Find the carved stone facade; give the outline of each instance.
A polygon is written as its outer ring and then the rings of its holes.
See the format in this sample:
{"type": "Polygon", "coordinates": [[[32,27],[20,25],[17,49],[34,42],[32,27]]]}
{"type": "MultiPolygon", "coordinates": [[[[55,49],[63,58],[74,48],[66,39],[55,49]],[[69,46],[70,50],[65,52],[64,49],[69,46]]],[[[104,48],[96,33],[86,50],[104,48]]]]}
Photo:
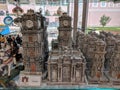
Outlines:
{"type": "Polygon", "coordinates": [[[51,52],[52,55],[51,56],[48,61],[48,78],[50,83],[53,82],[55,84],[66,84],[64,83],[71,84],[79,84],[84,82],[84,76],[85,74],[84,75],[85,70],[84,72],[85,68],[84,70],[85,66],[85,63],[82,63],[86,61],[85,60],[82,54],[81,54],[77,51],[76,50],[72,50],[72,53],[71,50],[65,50],[61,52],[61,55],[60,52],[56,52],[56,51],[51,52]]]}
{"type": "Polygon", "coordinates": [[[35,85],[35,86],[39,85],[40,87],[41,82],[42,72],[43,72],[45,68],[44,69],[45,57],[47,55],[45,55],[48,50],[47,42],[47,38],[45,22],[45,17],[42,16],[41,13],[36,13],[32,10],[30,8],[27,13],[21,16],[21,18],[19,18],[15,19],[15,22],[17,22],[21,23],[22,27],[21,26],[21,30],[23,37],[23,46],[24,52],[23,57],[24,61],[25,69],[22,73],[21,71],[20,80],[21,87],[22,86],[31,86],[30,81],[31,83],[33,82],[29,80],[32,80],[37,82],[35,83],[40,83],[35,85]],[[28,84],[24,84],[23,80],[21,80],[25,77],[28,78],[28,82],[24,82],[28,84]],[[37,78],[33,79],[33,77],[36,77],[34,76],[38,77],[38,81],[37,78]]]}
{"type": "Polygon", "coordinates": [[[103,31],[98,34],[94,32],[88,33],[90,34],[85,34],[82,32],[78,32],[77,35],[77,47],[82,51],[84,56],[85,56],[87,62],[86,65],[86,70],[85,70],[88,82],[89,83],[100,84],[109,83],[117,85],[120,85],[120,67],[119,63],[120,51],[120,35],[113,35],[112,33],[108,32],[108,33],[103,31]]]}
{"type": "Polygon", "coordinates": [[[117,42],[116,40],[116,44],[115,47],[114,52],[111,57],[110,62],[110,67],[109,74],[111,78],[110,78],[112,82],[113,80],[113,84],[119,84],[120,86],[120,40],[118,40],[117,42]]]}
{"type": "Polygon", "coordinates": [[[113,36],[109,35],[111,36],[108,35],[105,39],[107,45],[106,48],[107,53],[105,55],[105,69],[108,70],[110,69],[110,60],[114,52],[115,47],[116,43],[116,40],[113,36]]]}
{"type": "Polygon", "coordinates": [[[97,40],[96,42],[95,40],[95,48],[93,52],[94,55],[92,61],[92,66],[91,64],[92,67],[90,71],[90,79],[88,76],[88,80],[90,80],[92,84],[93,81],[93,84],[95,80],[95,82],[98,81],[97,83],[101,82],[99,81],[103,82],[104,80],[104,82],[108,81],[106,77],[104,75],[104,64],[105,56],[104,58],[106,51],[105,50],[106,46],[105,42],[101,40],[97,40]]]}
{"type": "Polygon", "coordinates": [[[82,51],[84,56],[85,56],[87,62],[86,65],[86,73],[88,81],[88,83],[98,83],[104,79],[101,79],[105,76],[103,76],[104,62],[105,58],[104,57],[105,53],[105,49],[106,45],[105,42],[97,38],[96,34],[92,33],[85,35],[84,33],[80,32],[76,33],[78,34],[77,37],[77,46],[80,47],[81,51],[82,51]]]}
{"type": "Polygon", "coordinates": [[[48,80],[49,80],[48,84],[54,84],[58,85],[63,84],[63,85],[70,84],[74,84],[78,85],[82,83],[84,83],[85,79],[85,59],[81,52],[82,51],[76,50],[78,49],[73,49],[72,45],[72,41],[71,32],[72,31],[71,26],[71,17],[70,17],[65,13],[59,18],[60,24],[58,28],[59,32],[58,40],[57,38],[57,40],[53,40],[52,45],[52,49],[54,49],[50,52],[48,62],[48,80]]]}

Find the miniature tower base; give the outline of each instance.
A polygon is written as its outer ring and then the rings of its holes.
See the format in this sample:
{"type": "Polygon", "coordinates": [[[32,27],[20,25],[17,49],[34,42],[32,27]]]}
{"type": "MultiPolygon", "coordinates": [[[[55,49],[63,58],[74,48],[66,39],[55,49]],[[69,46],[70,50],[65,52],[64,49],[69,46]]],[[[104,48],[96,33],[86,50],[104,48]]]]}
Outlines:
{"type": "Polygon", "coordinates": [[[96,78],[98,77],[93,78],[88,76],[87,79],[88,79],[88,83],[91,84],[107,84],[109,82],[108,77],[107,79],[104,75],[100,78],[96,78]]]}
{"type": "Polygon", "coordinates": [[[18,86],[26,87],[30,86],[31,87],[40,87],[41,86],[42,76],[42,72],[38,72],[32,73],[34,72],[30,73],[32,72],[24,72],[24,71],[20,73],[19,84],[18,86]]]}
{"type": "Polygon", "coordinates": [[[113,85],[119,86],[120,84],[120,78],[114,77],[116,76],[112,77],[110,73],[106,73],[107,78],[109,79],[109,84],[110,82],[112,86],[113,85]]]}

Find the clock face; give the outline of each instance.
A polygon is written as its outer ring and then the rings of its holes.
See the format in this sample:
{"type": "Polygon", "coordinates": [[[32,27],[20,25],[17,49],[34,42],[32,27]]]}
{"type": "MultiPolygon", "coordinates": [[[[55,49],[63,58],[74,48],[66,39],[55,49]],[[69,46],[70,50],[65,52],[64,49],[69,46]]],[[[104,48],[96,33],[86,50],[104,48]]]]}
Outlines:
{"type": "Polygon", "coordinates": [[[26,25],[28,28],[32,28],[33,26],[33,21],[29,20],[26,21],[26,25]]]}
{"type": "Polygon", "coordinates": [[[69,24],[70,23],[66,20],[64,20],[63,23],[64,26],[68,26],[69,24]]]}

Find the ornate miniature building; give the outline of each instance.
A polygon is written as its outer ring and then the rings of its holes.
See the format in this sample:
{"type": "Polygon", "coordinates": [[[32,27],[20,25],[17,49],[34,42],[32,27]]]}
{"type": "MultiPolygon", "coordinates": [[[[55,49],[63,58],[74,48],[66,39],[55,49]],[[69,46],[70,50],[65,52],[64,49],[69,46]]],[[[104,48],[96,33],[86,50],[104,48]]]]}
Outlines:
{"type": "Polygon", "coordinates": [[[87,34],[87,35],[81,33],[83,32],[78,32],[77,35],[78,33],[77,37],[78,37],[77,39],[78,43],[77,41],[77,46],[80,47],[80,48],[82,51],[86,59],[86,74],[88,82],[89,83],[95,84],[102,83],[100,84],[107,83],[109,82],[109,80],[106,76],[106,72],[104,70],[104,66],[106,50],[106,42],[101,39],[99,39],[99,35],[97,35],[94,33],[87,34]]]}
{"type": "Polygon", "coordinates": [[[53,45],[52,49],[53,49],[50,53],[48,61],[48,80],[49,80],[48,84],[58,84],[56,85],[65,84],[75,84],[80,85],[78,84],[84,83],[85,77],[84,71],[85,69],[85,59],[80,51],[72,48],[72,45],[71,30],[72,32],[71,27],[71,17],[69,17],[65,12],[59,19],[60,23],[59,28],[58,27],[59,33],[58,40],[54,40],[52,44],[53,44],[52,47],[53,45]]]}
{"type": "Polygon", "coordinates": [[[105,69],[108,70],[109,70],[110,66],[110,60],[114,52],[115,45],[116,43],[116,39],[111,35],[112,36],[107,36],[105,39],[107,45],[106,48],[107,53],[105,55],[105,69]]]}
{"type": "Polygon", "coordinates": [[[99,39],[96,41],[95,42],[95,50],[94,48],[93,53],[94,55],[92,61],[91,59],[92,65],[92,66],[90,70],[90,77],[88,74],[88,81],[91,83],[100,83],[100,82],[104,83],[108,82],[108,80],[104,75],[104,64],[105,56],[106,50],[105,52],[106,45],[107,44],[103,41],[99,39]]]}
{"type": "Polygon", "coordinates": [[[44,45],[46,44],[47,46],[47,38],[45,22],[45,17],[42,16],[41,13],[36,13],[32,10],[30,9],[29,11],[20,18],[15,19],[15,23],[18,19],[22,25],[21,30],[23,37],[23,43],[24,55],[23,59],[24,61],[25,69],[24,71],[20,73],[20,86],[40,86],[41,83],[42,73],[44,70],[45,55],[47,51],[47,47],[49,47],[44,45]]]}
{"type": "Polygon", "coordinates": [[[111,59],[110,60],[110,67],[109,74],[109,78],[114,85],[120,85],[120,40],[117,40],[116,43],[115,47],[114,52],[112,55],[111,59]]]}

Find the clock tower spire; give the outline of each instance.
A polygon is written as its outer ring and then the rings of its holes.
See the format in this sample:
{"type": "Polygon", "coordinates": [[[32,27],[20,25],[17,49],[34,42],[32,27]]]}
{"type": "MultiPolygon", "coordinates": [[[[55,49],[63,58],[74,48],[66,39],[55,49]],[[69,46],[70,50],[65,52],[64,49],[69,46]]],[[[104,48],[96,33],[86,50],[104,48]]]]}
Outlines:
{"type": "Polygon", "coordinates": [[[62,13],[64,14],[60,17],[59,18],[59,28],[58,26],[59,34],[58,40],[59,44],[59,47],[67,47],[65,46],[69,47],[73,47],[71,46],[72,44],[71,31],[72,31],[71,22],[71,17],[66,14],[68,13],[62,13]]]}

